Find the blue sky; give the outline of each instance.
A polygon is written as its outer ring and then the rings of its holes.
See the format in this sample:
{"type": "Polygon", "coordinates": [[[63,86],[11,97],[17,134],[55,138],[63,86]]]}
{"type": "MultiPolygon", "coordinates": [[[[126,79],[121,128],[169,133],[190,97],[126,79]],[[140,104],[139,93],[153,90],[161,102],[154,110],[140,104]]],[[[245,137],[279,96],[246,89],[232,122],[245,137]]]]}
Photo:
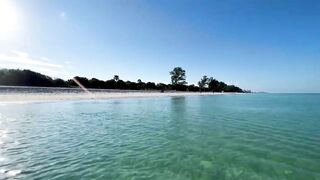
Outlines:
{"type": "Polygon", "coordinates": [[[170,83],[169,71],[176,66],[181,66],[186,70],[188,84],[195,84],[204,74],[231,84],[256,91],[281,92],[320,92],[320,1],[274,0],[257,1],[253,0],[218,0],[214,1],[190,0],[88,0],[30,0],[26,1],[16,0],[1,0],[7,12],[0,15],[0,26],[7,27],[7,31],[0,30],[0,68],[25,68],[35,70],[52,76],[67,79],[76,75],[90,77],[96,77],[103,80],[112,78],[114,74],[118,74],[121,79],[135,81],[140,78],[141,80],[170,83]]]}

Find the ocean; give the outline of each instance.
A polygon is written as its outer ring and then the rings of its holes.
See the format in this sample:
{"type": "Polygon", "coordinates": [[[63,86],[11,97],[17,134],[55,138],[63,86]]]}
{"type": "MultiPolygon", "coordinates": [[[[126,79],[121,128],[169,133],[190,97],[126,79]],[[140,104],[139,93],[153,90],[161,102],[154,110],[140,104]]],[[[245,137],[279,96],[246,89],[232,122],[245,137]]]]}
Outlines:
{"type": "Polygon", "coordinates": [[[17,179],[128,179],[198,180],[208,179],[304,179],[320,179],[320,94],[280,94],[254,94],[205,96],[135,98],[100,100],[82,100],[39,103],[5,104],[0,104],[0,179],[12,178],[17,179]]]}

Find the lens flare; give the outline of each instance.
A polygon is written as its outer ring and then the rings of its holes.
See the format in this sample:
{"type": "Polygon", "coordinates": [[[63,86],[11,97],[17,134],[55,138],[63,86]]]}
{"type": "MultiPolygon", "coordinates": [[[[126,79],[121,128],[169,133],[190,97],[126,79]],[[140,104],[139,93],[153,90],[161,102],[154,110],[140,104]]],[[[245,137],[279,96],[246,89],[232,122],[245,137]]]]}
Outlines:
{"type": "Polygon", "coordinates": [[[89,94],[93,94],[84,86],[75,78],[73,78],[73,81],[83,90],[87,93],[89,94]]]}

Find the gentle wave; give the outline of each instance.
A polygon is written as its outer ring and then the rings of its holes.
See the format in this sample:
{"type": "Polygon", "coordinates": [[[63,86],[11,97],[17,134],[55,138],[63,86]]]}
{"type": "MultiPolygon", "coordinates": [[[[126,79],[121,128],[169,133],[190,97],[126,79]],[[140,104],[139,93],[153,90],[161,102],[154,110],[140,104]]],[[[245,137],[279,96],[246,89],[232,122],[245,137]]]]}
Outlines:
{"type": "Polygon", "coordinates": [[[288,95],[249,95],[247,96],[211,96],[177,97],[89,101],[64,101],[53,103],[23,104],[17,105],[9,104],[0,108],[0,167],[0,178],[43,179],[157,179],[320,179],[320,153],[319,133],[320,125],[319,120],[320,112],[315,110],[315,106],[320,107],[320,96],[300,95],[292,96],[288,99],[288,95]],[[303,120],[303,124],[297,126],[298,119],[303,120]],[[300,103],[292,105],[292,100],[300,103]]]}

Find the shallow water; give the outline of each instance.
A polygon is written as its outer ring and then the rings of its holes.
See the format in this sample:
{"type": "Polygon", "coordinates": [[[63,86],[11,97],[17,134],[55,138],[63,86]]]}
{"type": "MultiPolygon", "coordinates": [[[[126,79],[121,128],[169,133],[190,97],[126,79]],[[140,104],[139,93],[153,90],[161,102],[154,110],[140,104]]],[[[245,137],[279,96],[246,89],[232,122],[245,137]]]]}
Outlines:
{"type": "Polygon", "coordinates": [[[49,103],[13,104],[0,105],[0,179],[11,177],[22,179],[163,179],[179,179],[183,180],[194,179],[320,179],[320,94],[250,94],[248,95],[234,95],[146,98],[92,101],[70,101],[49,103]]]}

